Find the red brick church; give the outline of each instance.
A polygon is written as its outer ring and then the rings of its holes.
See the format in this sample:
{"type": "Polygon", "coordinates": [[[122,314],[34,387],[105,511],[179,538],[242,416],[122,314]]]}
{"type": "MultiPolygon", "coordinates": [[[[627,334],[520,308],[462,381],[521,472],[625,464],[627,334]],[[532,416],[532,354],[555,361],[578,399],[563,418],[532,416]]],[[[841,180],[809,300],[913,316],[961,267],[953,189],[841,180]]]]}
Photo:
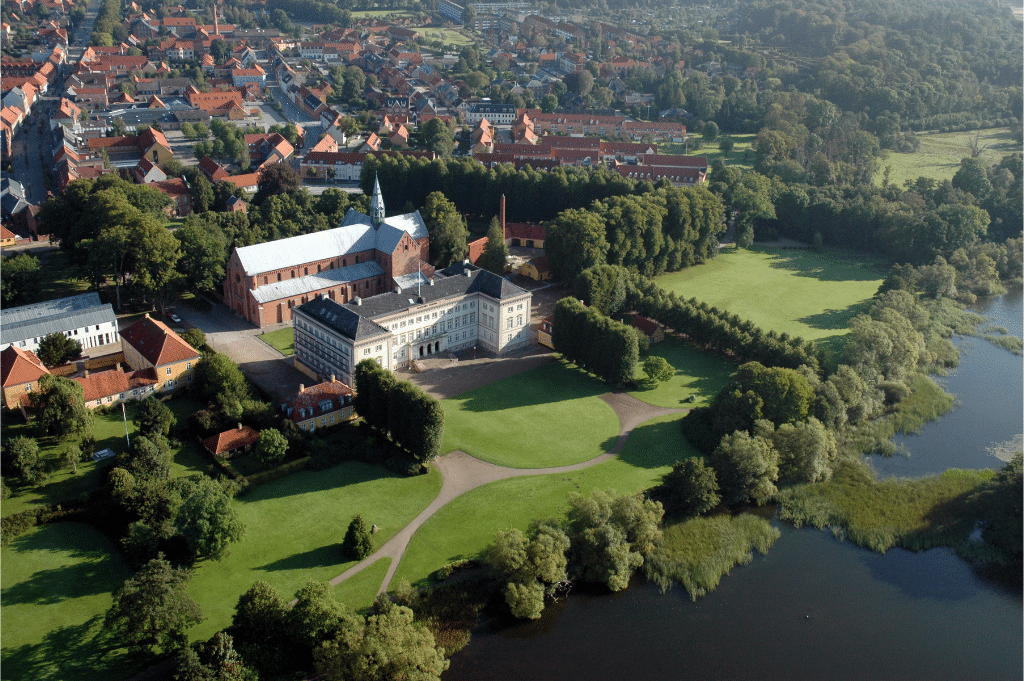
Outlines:
{"type": "Polygon", "coordinates": [[[292,309],[322,295],[343,304],[358,297],[363,298],[411,286],[432,276],[433,268],[428,264],[429,242],[426,226],[419,211],[387,218],[379,184],[375,181],[369,216],[351,208],[338,228],[235,249],[228,261],[226,279],[223,287],[225,302],[234,312],[259,327],[292,320],[292,309]]]}

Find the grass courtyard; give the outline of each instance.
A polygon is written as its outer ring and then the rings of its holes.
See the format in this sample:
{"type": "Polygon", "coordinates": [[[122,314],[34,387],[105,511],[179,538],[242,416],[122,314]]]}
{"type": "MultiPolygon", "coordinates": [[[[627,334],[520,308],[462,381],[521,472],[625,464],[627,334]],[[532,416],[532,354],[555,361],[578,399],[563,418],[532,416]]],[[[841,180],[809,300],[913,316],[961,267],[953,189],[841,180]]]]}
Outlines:
{"type": "MultiPolygon", "coordinates": [[[[326,581],[342,573],[354,563],[343,559],[339,547],[351,518],[360,513],[368,525],[376,524],[380,531],[373,536],[374,547],[379,547],[406,525],[428,505],[440,491],[441,475],[434,469],[427,475],[408,478],[394,476],[381,468],[357,462],[348,462],[320,472],[305,471],[259,486],[250,494],[232,503],[247,529],[241,541],[230,546],[229,553],[223,560],[199,563],[188,592],[202,607],[206,620],[189,631],[193,640],[206,639],[230,623],[238,597],[256,581],[262,580],[276,588],[287,601],[309,580],[326,581]]],[[[353,599],[353,606],[364,602],[367,591],[375,593],[385,572],[381,572],[377,585],[370,587],[366,578],[339,591],[343,599],[353,599]]],[[[368,569],[379,572],[380,563],[368,569]]]]}
{"type": "Polygon", "coordinates": [[[951,179],[959,168],[962,159],[972,155],[967,142],[980,134],[980,144],[987,147],[979,155],[985,164],[997,163],[1002,157],[1021,149],[1014,141],[1008,128],[995,128],[983,130],[946,133],[930,132],[916,134],[921,143],[918,151],[911,153],[890,152],[880,163],[880,167],[874,178],[875,183],[881,185],[885,176],[885,169],[889,167],[889,183],[901,186],[908,180],[915,180],[919,177],[926,177],[941,181],[951,179]]]}
{"type": "Polygon", "coordinates": [[[685,408],[707,406],[715,396],[728,381],[729,376],[736,370],[736,363],[709,353],[703,352],[680,341],[667,338],[661,342],[650,346],[649,354],[665,358],[676,369],[676,374],[666,382],[650,385],[642,369],[643,357],[638,365],[636,374],[638,389],[628,393],[638,399],[654,406],[669,408],[685,408]],[[691,395],[695,396],[695,402],[687,403],[682,400],[691,395]]]}
{"type": "Polygon", "coordinates": [[[260,339],[286,356],[290,356],[294,354],[294,331],[293,327],[287,327],[271,332],[264,333],[259,336],[260,339]]]}
{"type": "Polygon", "coordinates": [[[124,649],[117,649],[103,626],[103,618],[112,601],[112,593],[132,574],[109,539],[92,527],[81,523],[61,522],[34,528],[0,550],[3,566],[0,618],[3,634],[1,659],[4,679],[20,679],[72,681],[126,677],[137,670],[124,649]]]}
{"type": "Polygon", "coordinates": [[[513,478],[496,482],[473,490],[455,499],[427,521],[414,536],[399,566],[391,587],[404,578],[415,584],[425,584],[432,572],[455,560],[474,557],[492,541],[496,532],[514,527],[525,531],[531,520],[560,516],[567,507],[567,495],[573,491],[588,494],[594,489],[613,489],[620,493],[631,493],[656,485],[675,461],[697,454],[682,437],[678,422],[682,415],[672,415],[654,420],[635,429],[623,452],[615,459],[575,472],[513,478]]]}
{"type": "Polygon", "coordinates": [[[854,316],[867,309],[883,278],[883,270],[871,259],[832,249],[821,254],[810,250],[760,249],[756,250],[724,249],[717,257],[707,263],[658,277],[657,282],[663,288],[687,299],[692,297],[750,320],[765,329],[800,337],[830,346],[833,352],[838,350],[854,316]]]}
{"type": "Polygon", "coordinates": [[[608,451],[614,444],[619,432],[619,421],[612,408],[598,398],[610,389],[602,382],[561,362],[549,364],[443,401],[445,412],[445,432],[441,452],[446,453],[460,449],[475,457],[498,465],[522,468],[561,466],[586,461],[608,451]]]}

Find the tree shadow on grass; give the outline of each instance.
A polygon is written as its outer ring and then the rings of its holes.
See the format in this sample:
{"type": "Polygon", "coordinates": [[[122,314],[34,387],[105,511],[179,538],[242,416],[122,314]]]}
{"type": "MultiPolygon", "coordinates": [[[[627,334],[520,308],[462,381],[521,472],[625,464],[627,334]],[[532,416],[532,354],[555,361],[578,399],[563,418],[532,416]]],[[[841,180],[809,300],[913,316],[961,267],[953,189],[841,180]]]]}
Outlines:
{"type": "Polygon", "coordinates": [[[2,662],[4,678],[41,680],[46,679],[69,681],[125,678],[143,667],[145,660],[124,650],[119,639],[103,626],[103,615],[98,614],[81,624],[59,626],[45,635],[38,645],[28,644],[4,650],[2,662]]]}
{"type": "Polygon", "coordinates": [[[609,386],[598,378],[563,360],[542,366],[465,393],[451,400],[461,404],[462,409],[475,412],[496,411],[541,405],[599,396],[610,391],[609,386]]]}
{"type": "Polygon", "coordinates": [[[634,428],[618,458],[627,464],[640,468],[652,469],[671,465],[676,461],[700,455],[685,439],[682,434],[680,422],[684,415],[680,414],[667,420],[660,419],[642,424],[634,428]]]}
{"type": "Polygon", "coordinates": [[[874,302],[871,298],[850,305],[842,309],[829,309],[795,320],[813,328],[843,332],[847,331],[853,318],[862,313],[867,313],[874,302]]]}
{"type": "Polygon", "coordinates": [[[882,279],[885,273],[869,258],[853,255],[845,256],[832,252],[818,253],[813,251],[801,250],[784,251],[771,248],[758,248],[757,252],[763,252],[772,257],[769,263],[770,268],[787,270],[796,276],[808,277],[823,281],[870,281],[882,279]]]}
{"type": "Polygon", "coordinates": [[[304,494],[314,494],[341,487],[387,478],[405,478],[382,467],[358,461],[347,461],[326,470],[317,472],[301,471],[268,483],[255,486],[252,492],[237,499],[244,504],[304,494]]]}
{"type": "Polygon", "coordinates": [[[257,570],[267,571],[300,570],[319,568],[332,565],[339,565],[341,571],[345,571],[343,567],[346,562],[339,544],[331,544],[289,556],[255,568],[257,570]]]}

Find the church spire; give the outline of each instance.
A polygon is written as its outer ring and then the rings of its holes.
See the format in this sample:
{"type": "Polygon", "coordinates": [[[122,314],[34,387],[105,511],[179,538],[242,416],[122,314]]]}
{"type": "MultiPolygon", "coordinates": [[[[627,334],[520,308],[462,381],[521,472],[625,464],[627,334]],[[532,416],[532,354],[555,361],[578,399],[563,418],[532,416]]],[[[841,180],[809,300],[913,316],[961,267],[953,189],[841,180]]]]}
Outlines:
{"type": "Polygon", "coordinates": [[[375,181],[373,193],[370,206],[370,215],[371,223],[376,230],[385,220],[385,208],[379,183],[377,176],[375,174],[375,181]]]}

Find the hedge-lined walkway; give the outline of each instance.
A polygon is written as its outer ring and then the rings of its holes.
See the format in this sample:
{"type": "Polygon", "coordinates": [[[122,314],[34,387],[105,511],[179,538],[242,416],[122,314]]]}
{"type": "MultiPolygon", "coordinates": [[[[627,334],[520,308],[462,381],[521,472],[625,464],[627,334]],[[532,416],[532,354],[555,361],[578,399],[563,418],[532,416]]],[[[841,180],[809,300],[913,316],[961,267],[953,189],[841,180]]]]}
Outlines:
{"type": "Polygon", "coordinates": [[[444,477],[441,491],[431,504],[395,536],[368,557],[330,581],[333,586],[338,584],[385,557],[391,558],[391,564],[378,593],[386,591],[413,536],[428,519],[453,500],[471,490],[507,478],[569,472],[591,467],[611,459],[622,450],[634,428],[649,420],[672,414],[686,413],[690,409],[654,407],[624,393],[613,392],[599,397],[615,411],[620,423],[620,431],[616,443],[608,452],[581,463],[558,467],[525,469],[500,466],[479,460],[461,451],[453,451],[435,460],[434,464],[444,477]]]}

